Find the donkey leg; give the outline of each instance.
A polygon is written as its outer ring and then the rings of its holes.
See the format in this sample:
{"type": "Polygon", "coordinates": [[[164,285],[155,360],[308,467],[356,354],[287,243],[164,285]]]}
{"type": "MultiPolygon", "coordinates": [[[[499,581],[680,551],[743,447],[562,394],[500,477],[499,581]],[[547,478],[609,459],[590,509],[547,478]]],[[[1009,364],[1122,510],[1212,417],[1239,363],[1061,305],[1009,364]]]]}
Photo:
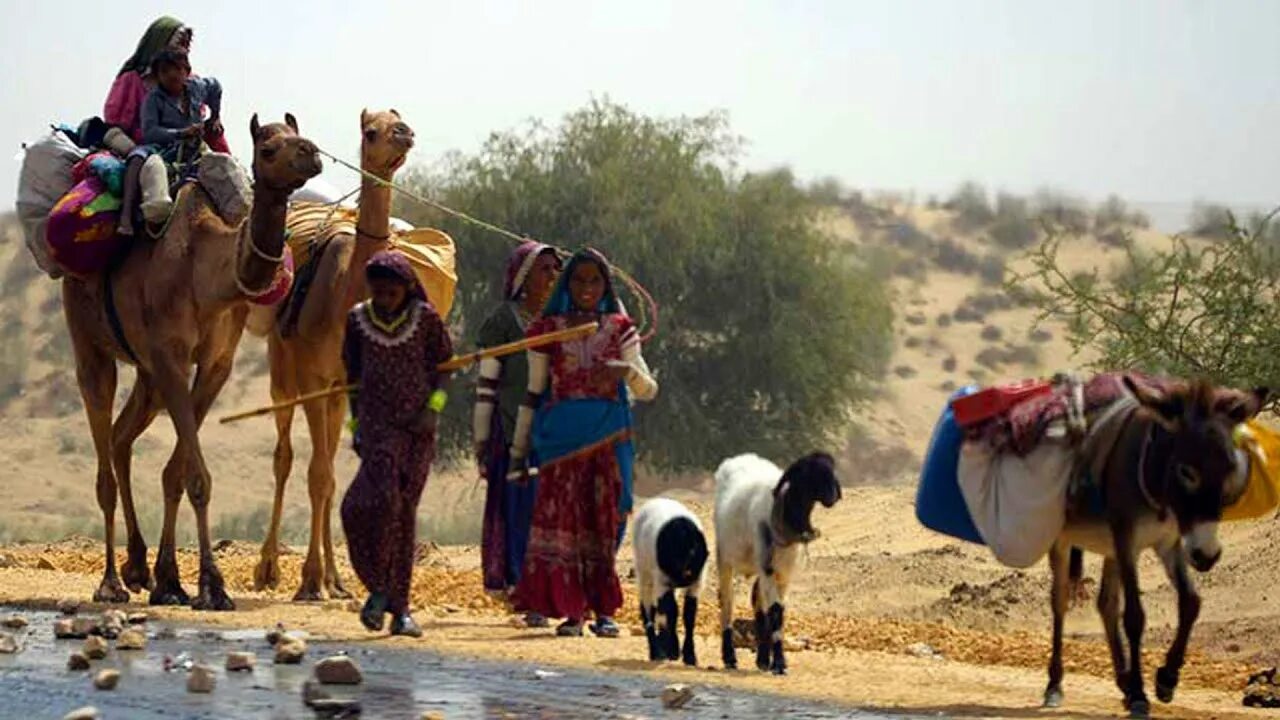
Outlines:
{"type": "Polygon", "coordinates": [[[733,643],[732,619],[733,615],[733,571],[731,565],[723,558],[717,556],[717,564],[719,584],[718,589],[722,635],[722,661],[725,669],[737,669],[736,653],[733,643]]]}
{"type": "Polygon", "coordinates": [[[1048,671],[1049,679],[1044,695],[1043,706],[1047,708],[1056,708],[1061,706],[1064,699],[1062,684],[1064,673],[1062,653],[1064,620],[1069,607],[1070,583],[1068,568],[1068,546],[1056,542],[1049,553],[1049,562],[1051,573],[1051,608],[1053,616],[1052,649],[1048,671]]]}
{"type": "Polygon", "coordinates": [[[1155,681],[1157,698],[1164,703],[1172,702],[1184,661],[1187,644],[1201,608],[1201,599],[1190,575],[1180,540],[1159,553],[1167,574],[1177,593],[1178,607],[1178,622],[1175,638],[1168,651],[1164,665],[1157,670],[1155,681]]]}
{"type": "Polygon", "coordinates": [[[1111,656],[1117,687],[1123,692],[1127,691],[1128,683],[1128,671],[1123,642],[1120,632],[1120,579],[1118,565],[1113,559],[1104,560],[1097,601],[1097,607],[1102,620],[1107,641],[1111,656]]]}
{"type": "Polygon", "coordinates": [[[1141,646],[1141,637],[1145,628],[1145,614],[1141,601],[1136,554],[1133,544],[1133,530],[1131,526],[1116,525],[1112,529],[1115,543],[1116,559],[1124,594],[1124,627],[1129,646],[1129,660],[1125,703],[1132,718],[1148,718],[1150,713],[1150,705],[1143,686],[1141,646]]]}

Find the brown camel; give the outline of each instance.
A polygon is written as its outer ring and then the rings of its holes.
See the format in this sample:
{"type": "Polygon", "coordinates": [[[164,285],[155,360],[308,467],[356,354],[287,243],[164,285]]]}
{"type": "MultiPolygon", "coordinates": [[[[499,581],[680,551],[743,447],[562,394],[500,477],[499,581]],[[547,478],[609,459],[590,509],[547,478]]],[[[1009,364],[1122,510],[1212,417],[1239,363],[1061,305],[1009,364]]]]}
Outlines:
{"type": "MultiPolygon", "coordinates": [[[[338,232],[322,247],[315,279],[300,309],[296,330],[285,336],[278,325],[270,329],[268,342],[272,400],[279,403],[345,383],[346,373],[340,356],[347,313],[366,292],[362,269],[372,255],[388,246],[390,235],[391,189],[365,177],[361,187],[354,233],[338,232]]],[[[307,477],[311,509],[309,548],[295,600],[302,601],[352,597],[341,582],[335,563],[331,525],[332,506],[336,488],[334,462],[346,413],[346,395],[340,394],[307,402],[303,406],[313,447],[307,477]]],[[[414,142],[414,133],[395,110],[373,113],[361,113],[361,168],[388,182],[403,163],[414,142]]],[[[284,493],[293,460],[290,431],[294,415],[293,407],[276,412],[277,443],[274,458],[275,494],[270,527],[255,572],[255,588],[274,588],[279,584],[278,546],[284,493]]]]}
{"type": "Polygon", "coordinates": [[[256,114],[249,125],[254,144],[252,209],[247,221],[231,227],[219,217],[207,192],[190,184],[178,193],[174,214],[162,237],[153,242],[137,240],[116,268],[90,280],[63,280],[65,314],[74,347],[77,375],[98,458],[97,495],[105,523],[106,567],[94,601],[127,602],[130,590],[151,589],[151,605],[187,604],[196,609],[234,610],[212,555],[208,513],[212,481],[199,445],[198,430],[230,373],[235,352],[246,321],[249,296],[271,287],[282,259],[287,196],[322,170],[316,146],[298,135],[294,116],[286,114],[285,123],[260,126],[256,114]],[[146,547],[138,526],[131,489],[131,445],[162,409],[169,414],[177,434],[177,444],[163,472],[164,522],[153,578],[147,568],[146,547]],[[200,557],[198,596],[192,601],[181,585],[175,556],[175,522],[184,490],[196,512],[200,557]],[[117,385],[117,360],[137,367],[137,380],[123,410],[112,425],[112,407],[117,385]],[[118,483],[128,537],[128,558],[118,576],[114,556],[114,518],[118,483]]]}

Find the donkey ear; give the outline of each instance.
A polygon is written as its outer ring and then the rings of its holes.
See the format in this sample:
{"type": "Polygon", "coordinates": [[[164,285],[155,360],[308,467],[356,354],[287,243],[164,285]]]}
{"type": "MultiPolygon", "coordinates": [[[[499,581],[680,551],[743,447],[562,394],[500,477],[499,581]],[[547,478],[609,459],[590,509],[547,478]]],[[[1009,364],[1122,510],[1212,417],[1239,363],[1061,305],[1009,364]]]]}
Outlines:
{"type": "Polygon", "coordinates": [[[285,121],[286,125],[292,129],[295,134],[299,134],[298,124],[296,120],[292,113],[285,113],[285,121]]]}
{"type": "Polygon", "coordinates": [[[1269,397],[1269,388],[1259,387],[1247,393],[1239,393],[1239,397],[1233,401],[1231,405],[1225,408],[1225,414],[1233,423],[1237,424],[1247,421],[1258,413],[1266,404],[1269,397]]]}
{"type": "Polygon", "coordinates": [[[1167,429],[1174,430],[1185,412],[1185,398],[1179,393],[1165,394],[1154,390],[1134,381],[1129,375],[1123,375],[1123,382],[1126,389],[1132,394],[1142,407],[1149,411],[1155,420],[1167,429]]]}
{"type": "Polygon", "coordinates": [[[251,140],[256,143],[259,139],[261,127],[259,121],[257,113],[254,113],[250,121],[251,140]]]}

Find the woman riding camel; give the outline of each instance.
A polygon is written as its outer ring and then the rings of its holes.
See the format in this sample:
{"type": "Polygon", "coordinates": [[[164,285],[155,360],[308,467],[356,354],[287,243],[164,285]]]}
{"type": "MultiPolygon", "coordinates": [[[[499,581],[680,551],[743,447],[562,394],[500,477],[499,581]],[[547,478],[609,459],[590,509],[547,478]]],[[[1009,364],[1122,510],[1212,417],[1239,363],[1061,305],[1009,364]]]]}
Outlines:
{"type": "MultiPolygon", "coordinates": [[[[153,22],[140,40],[132,56],[123,64],[108,94],[103,111],[103,119],[107,124],[121,128],[136,143],[143,143],[141,110],[147,96],[157,83],[151,71],[152,61],[164,49],[177,49],[189,53],[194,31],[176,18],[163,16],[153,22]]],[[[213,151],[227,153],[229,149],[221,127],[208,127],[203,136],[206,143],[213,151]]]]}
{"type": "Polygon", "coordinates": [[[634,459],[630,399],[651,400],[658,388],[641,355],[637,329],[622,310],[615,295],[608,262],[602,254],[590,249],[575,254],[563,272],[540,318],[529,325],[528,338],[597,321],[599,330],[588,338],[556,343],[528,352],[529,373],[528,394],[518,413],[510,459],[518,475],[527,474],[525,467],[532,454],[538,461],[539,478],[533,519],[523,571],[513,597],[516,609],[567,620],[556,629],[559,636],[581,636],[584,616],[589,609],[597,618],[590,628],[597,636],[616,637],[619,629],[612,618],[623,602],[615,561],[622,521],[631,508],[631,482],[634,459]]]}
{"type": "MultiPolygon", "coordinates": [[[[535,478],[507,479],[510,463],[509,446],[515,427],[517,413],[528,386],[528,361],[524,352],[497,358],[487,358],[481,361],[473,417],[475,456],[482,475],[488,482],[483,520],[482,551],[483,582],[487,592],[507,598],[519,580],[524,559],[537,484],[535,478]]],[[[485,348],[523,340],[528,326],[542,310],[560,268],[560,262],[553,247],[529,240],[518,246],[509,259],[504,284],[504,302],[491,313],[480,328],[477,346],[485,348]]],[[[525,620],[531,626],[545,626],[546,619],[532,612],[525,620]]]]}

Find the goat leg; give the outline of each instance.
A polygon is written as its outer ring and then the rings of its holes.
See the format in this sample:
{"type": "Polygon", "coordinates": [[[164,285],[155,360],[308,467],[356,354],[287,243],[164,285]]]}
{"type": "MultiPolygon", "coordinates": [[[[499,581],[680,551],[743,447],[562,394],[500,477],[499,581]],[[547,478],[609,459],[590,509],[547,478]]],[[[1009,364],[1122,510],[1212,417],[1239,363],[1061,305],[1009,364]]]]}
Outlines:
{"type": "Polygon", "coordinates": [[[699,601],[698,596],[686,593],[684,602],[683,615],[685,634],[682,651],[682,660],[685,665],[692,667],[697,665],[694,636],[699,601]]]}
{"type": "Polygon", "coordinates": [[[650,661],[660,661],[658,640],[655,633],[654,622],[654,609],[649,608],[643,601],[640,604],[640,613],[648,644],[649,658],[650,661]]]}
{"type": "Polygon", "coordinates": [[[658,636],[661,645],[660,652],[663,660],[676,660],[679,656],[679,650],[677,636],[677,605],[673,589],[668,589],[659,600],[657,610],[663,623],[658,636]]]}
{"type": "Polygon", "coordinates": [[[773,657],[770,669],[774,675],[786,675],[787,667],[783,649],[784,606],[779,603],[774,603],[770,608],[768,614],[768,623],[771,629],[771,637],[773,657]]]}

